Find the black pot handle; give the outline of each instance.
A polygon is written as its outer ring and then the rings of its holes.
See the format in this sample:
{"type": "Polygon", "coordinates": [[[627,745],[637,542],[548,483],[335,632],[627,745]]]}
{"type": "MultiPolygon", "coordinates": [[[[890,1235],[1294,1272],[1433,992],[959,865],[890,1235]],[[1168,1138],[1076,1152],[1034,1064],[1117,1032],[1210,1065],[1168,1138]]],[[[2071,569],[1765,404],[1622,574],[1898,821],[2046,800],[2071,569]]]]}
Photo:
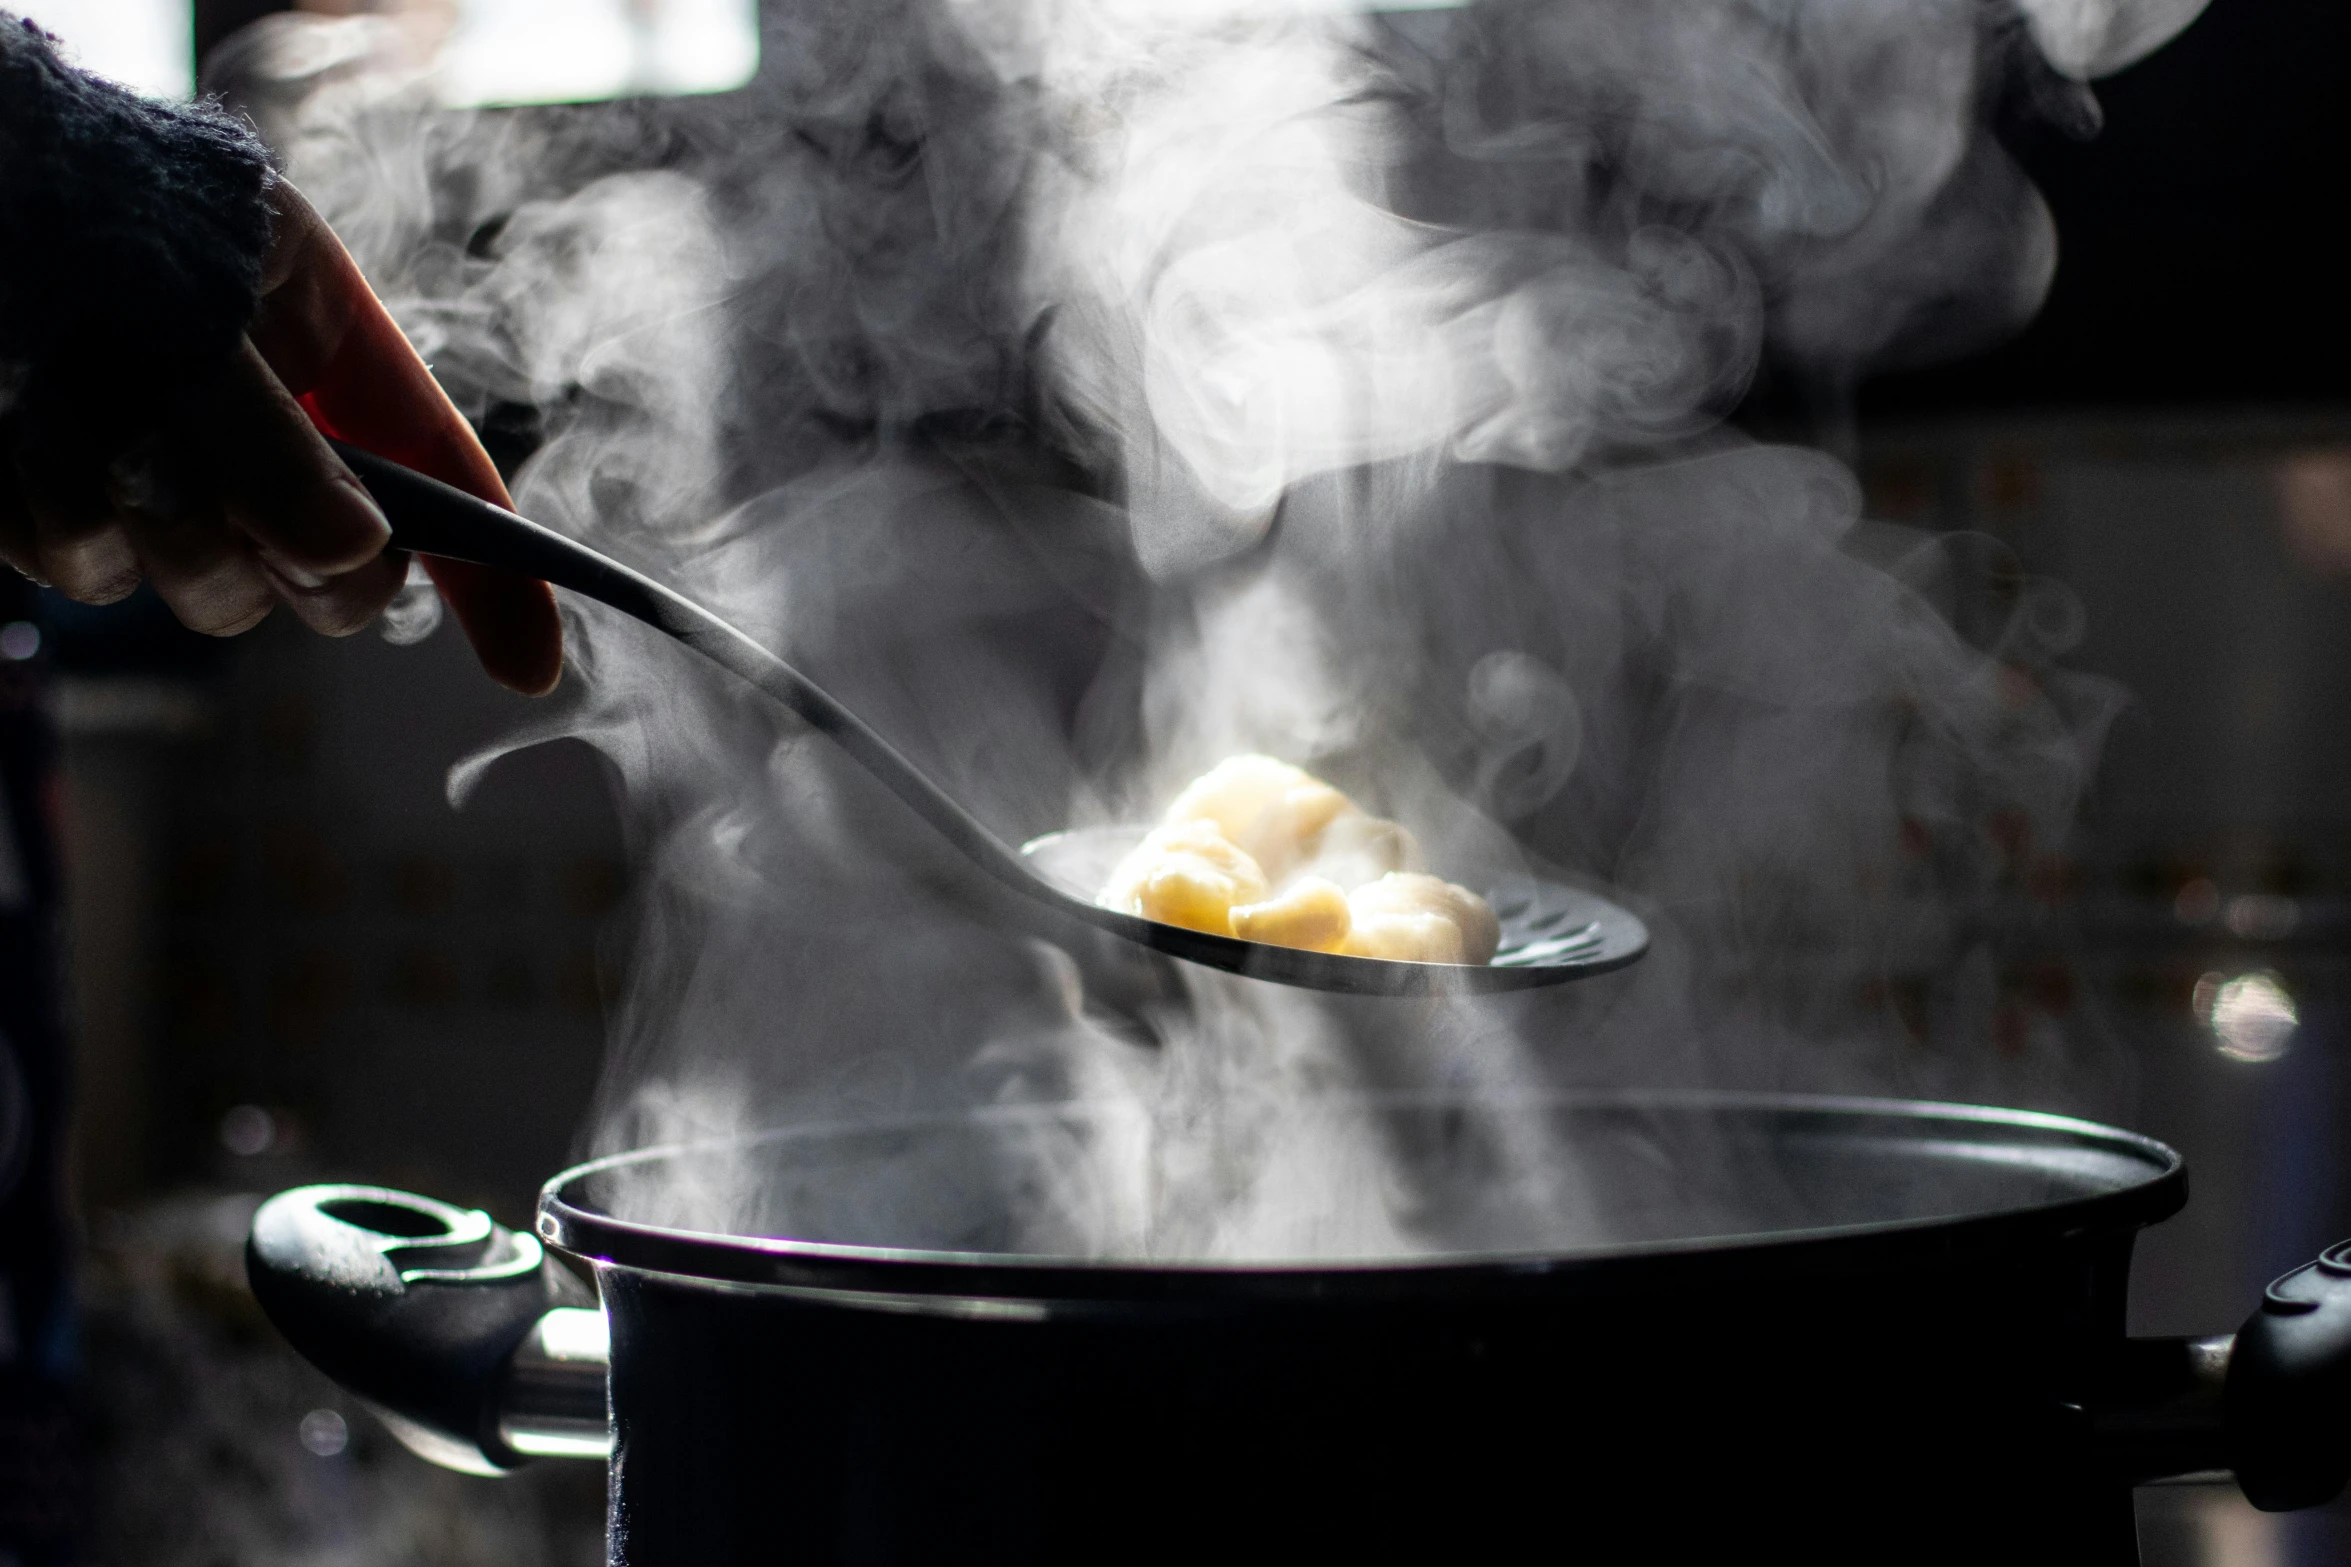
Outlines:
{"type": "Polygon", "coordinates": [[[484,1213],[372,1185],[326,1185],[293,1189],[264,1202],[254,1219],[246,1250],[248,1278],[262,1310],[303,1357],[374,1408],[406,1444],[443,1465],[491,1474],[513,1467],[529,1456],[509,1443],[499,1421],[517,1350],[552,1309],[595,1306],[593,1293],[549,1257],[535,1237],[499,1226],[484,1213]]]}
{"type": "Polygon", "coordinates": [[[2351,1241],[2345,1241],[2269,1285],[2260,1307],[2236,1334],[2223,1396],[2233,1470],[2247,1498],[2263,1510],[2280,1511],[2321,1504],[2334,1498],[2351,1478],[2351,1241]]]}

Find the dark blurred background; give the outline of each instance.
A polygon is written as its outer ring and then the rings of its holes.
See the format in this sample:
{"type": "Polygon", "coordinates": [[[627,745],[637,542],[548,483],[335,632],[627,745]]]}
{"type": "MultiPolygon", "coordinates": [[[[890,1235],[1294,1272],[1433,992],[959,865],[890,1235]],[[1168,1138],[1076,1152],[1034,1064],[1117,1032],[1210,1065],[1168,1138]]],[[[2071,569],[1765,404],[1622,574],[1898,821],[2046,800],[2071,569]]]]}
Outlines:
{"type": "MultiPolygon", "coordinates": [[[[2351,446],[2351,317],[2335,210],[2351,145],[2351,11],[2315,0],[2217,0],[2183,36],[2096,88],[2104,128],[2088,141],[2038,127],[2010,140],[2055,213],[2062,251],[2046,309],[2012,342],[1961,363],[1877,378],[1860,391],[1860,467],[1875,516],[1997,540],[1987,588],[2044,573],[2074,590],[2085,613],[2071,665],[2114,676],[2132,695],[2111,735],[2068,885],[2083,928],[2070,1005],[2129,1050],[2137,1087],[2121,1118],[2189,1155],[2191,1207],[2142,1241],[2132,1302],[2139,1332],[2203,1332],[2234,1322],[2266,1281],[2351,1229],[2351,1116],[2343,1069],[2351,990],[2351,562],[2334,502],[2351,446]]],[[[2351,1561],[2351,1512],[2263,1516],[2217,1485],[2143,1490],[2140,1509],[2147,1562],[2260,1567],[2351,1561]]]]}
{"type": "MultiPolygon", "coordinates": [[[[332,643],[279,619],[230,644],[188,636],[149,595],[96,612],[42,594],[0,631],[0,643],[50,661],[62,766],[55,795],[66,868],[67,1013],[76,1114],[67,1162],[82,1235],[75,1460],[88,1556],[27,1552],[25,1560],[199,1567],[230,1563],[581,1564],[602,1561],[602,1473],[588,1466],[544,1466],[509,1483],[446,1474],[409,1455],[334,1387],[284,1350],[243,1289],[241,1240],[258,1195],[315,1179],[358,1179],[444,1194],[526,1224],[537,1184],[569,1160],[602,1056],[600,939],[623,886],[613,813],[593,754],[566,742],[502,758],[460,811],[445,796],[449,766],[520,722],[524,705],[484,680],[453,626],[404,648],[371,633],[332,643]]],[[[46,1440],[38,1430],[11,1446],[17,1485],[46,1440]]]]}
{"type": "MultiPolygon", "coordinates": [[[[2082,612],[2073,663],[2129,688],[2080,840],[2055,853],[2045,895],[2075,909],[2083,939],[2061,966],[2015,977],[2018,1000],[2122,1045],[2135,1081],[2117,1117],[2186,1151],[2197,1183],[2191,1208],[2144,1242],[2133,1304],[2140,1332],[2215,1331],[2235,1324],[2268,1278],[2350,1233],[2351,767],[2351,322],[2335,208],[2351,146],[2351,10],[2324,0],[2219,0],[2177,41],[2095,89],[2105,123],[2095,139],[2021,128],[2010,142],[2054,209],[2063,252],[2048,308],[2014,341],[1966,362],[1877,378],[1860,388],[1854,454],[1876,517],[1977,540],[1975,591],[1997,601],[2038,576],[2065,584],[2082,612]]],[[[537,1182],[565,1162],[596,1074],[622,872],[617,829],[595,758],[568,743],[503,759],[462,811],[443,796],[448,766],[512,725],[522,707],[479,679],[452,628],[405,648],[369,635],[330,644],[278,623],[228,646],[186,636],[146,596],[102,612],[27,593],[4,611],[0,656],[52,670],[61,745],[72,1054],[81,1110],[71,1169],[89,1240],[102,1487],[183,1450],[106,1410],[173,1410],[276,1475],[237,1515],[256,1543],[241,1554],[171,1554],[125,1524],[99,1550],[104,1561],[326,1560],[301,1541],[343,1540],[353,1561],[600,1560],[593,1483],[573,1475],[514,1484],[439,1477],[398,1452],[321,1380],[279,1359],[236,1295],[234,1245],[252,1194],[326,1175],[408,1184],[522,1220],[537,1182]]],[[[2351,1513],[2264,1517],[2211,1485],[2141,1493],[2148,1561],[2266,1567],[2351,1561],[2351,1513]]],[[[268,10],[267,0],[196,0],[192,58],[268,10]]]]}
{"type": "Polygon", "coordinates": [[[2345,297],[2337,224],[2345,152],[2351,149],[2351,13],[2321,0],[2215,0],[2188,31],[2135,66],[2095,85],[2104,127],[2086,141],[2041,124],[2009,140],[2056,215],[2063,251],[2046,309],[2013,343],[1960,364],[1879,379],[1864,390],[1867,420],[1966,415],[1996,410],[2248,408],[2320,410],[2344,405],[2343,356],[2351,347],[2351,300],[2345,297]]]}

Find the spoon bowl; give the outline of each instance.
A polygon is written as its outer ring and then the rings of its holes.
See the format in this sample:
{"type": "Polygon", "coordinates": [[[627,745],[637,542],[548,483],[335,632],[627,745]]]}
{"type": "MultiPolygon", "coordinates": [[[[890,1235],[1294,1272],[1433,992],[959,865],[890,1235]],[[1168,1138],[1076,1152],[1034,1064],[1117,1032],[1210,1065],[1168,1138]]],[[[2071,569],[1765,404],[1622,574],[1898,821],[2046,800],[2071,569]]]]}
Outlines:
{"type": "Polygon", "coordinates": [[[1491,963],[1479,966],[1401,962],[1282,947],[1150,921],[1094,902],[1112,869],[1148,829],[1128,826],[1084,828],[1039,837],[1015,851],[839,701],[762,645],[698,603],[587,547],[484,500],[343,442],[333,448],[373,496],[391,524],[395,548],[517,572],[595,600],[662,631],[768,694],[836,743],[977,867],[1041,905],[1151,949],[1206,966],[1276,983],[1353,994],[1398,995],[1527,989],[1605,972],[1631,963],[1647,949],[1647,931],[1639,918],[1596,894],[1555,881],[1514,874],[1480,889],[1501,922],[1502,943],[1491,963]]]}
{"type": "Polygon", "coordinates": [[[1600,896],[1560,882],[1523,875],[1503,876],[1481,891],[1501,924],[1501,942],[1493,959],[1484,965],[1401,962],[1272,945],[1163,923],[1097,905],[1093,896],[1150,829],[1141,825],[1112,825],[1067,830],[1033,839],[1018,851],[1029,867],[1088,922],[1140,944],[1205,966],[1300,987],[1356,994],[1400,995],[1532,989],[1625,966],[1641,956],[1648,943],[1647,929],[1637,917],[1600,896]]]}

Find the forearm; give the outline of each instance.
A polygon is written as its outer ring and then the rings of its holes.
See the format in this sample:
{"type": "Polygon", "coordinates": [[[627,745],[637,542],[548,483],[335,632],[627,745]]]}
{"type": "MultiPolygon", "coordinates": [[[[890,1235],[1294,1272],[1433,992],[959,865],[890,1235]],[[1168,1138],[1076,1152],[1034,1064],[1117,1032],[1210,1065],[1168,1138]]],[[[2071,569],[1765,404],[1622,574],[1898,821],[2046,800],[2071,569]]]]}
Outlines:
{"type": "Polygon", "coordinates": [[[85,442],[108,430],[133,440],[229,358],[254,311],[271,234],[267,151],[243,125],[215,111],[154,103],[66,66],[46,34],[0,10],[0,417],[35,438],[47,430],[85,442]]]}
{"type": "MultiPolygon", "coordinates": [[[[46,35],[0,12],[0,559],[84,602],[111,603],[147,580],[186,625],[224,636],[254,625],[281,601],[316,630],[340,636],[373,620],[408,569],[375,505],[327,445],[318,426],[503,504],[508,497],[490,459],[328,227],[292,187],[274,179],[265,151],[246,128],[212,111],[156,105],[64,66],[46,35]]],[[[551,689],[562,667],[560,626],[546,585],[454,562],[426,562],[492,677],[525,693],[551,689]]]]}

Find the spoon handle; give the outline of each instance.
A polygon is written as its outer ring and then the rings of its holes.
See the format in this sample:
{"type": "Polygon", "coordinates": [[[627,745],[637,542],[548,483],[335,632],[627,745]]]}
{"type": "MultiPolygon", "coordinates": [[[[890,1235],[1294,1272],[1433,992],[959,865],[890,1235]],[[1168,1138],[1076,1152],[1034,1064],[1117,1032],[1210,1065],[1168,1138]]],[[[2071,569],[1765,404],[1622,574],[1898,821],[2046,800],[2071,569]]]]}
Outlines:
{"type": "Polygon", "coordinates": [[[826,691],[740,630],[695,601],[573,540],[438,480],[338,440],[328,443],[368,490],[393,526],[392,545],[412,552],[503,569],[560,586],[652,626],[772,696],[828,737],[977,866],[1026,895],[1059,901],[1002,841],[915,767],[900,752],[826,691]]]}

